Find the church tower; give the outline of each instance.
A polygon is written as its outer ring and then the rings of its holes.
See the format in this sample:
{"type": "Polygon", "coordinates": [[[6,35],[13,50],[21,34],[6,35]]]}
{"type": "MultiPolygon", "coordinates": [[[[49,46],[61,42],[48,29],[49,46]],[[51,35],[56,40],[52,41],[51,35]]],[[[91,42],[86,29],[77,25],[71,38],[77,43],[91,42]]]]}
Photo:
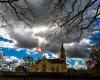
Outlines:
{"type": "Polygon", "coordinates": [[[62,43],[60,51],[60,59],[65,61],[63,63],[67,64],[66,63],[66,58],[65,51],[63,45],[63,43],[62,43]]]}
{"type": "Polygon", "coordinates": [[[67,72],[66,61],[65,48],[64,50],[63,44],[64,43],[62,43],[60,51],[60,60],[64,61],[62,63],[62,68],[63,72],[67,72]]]}

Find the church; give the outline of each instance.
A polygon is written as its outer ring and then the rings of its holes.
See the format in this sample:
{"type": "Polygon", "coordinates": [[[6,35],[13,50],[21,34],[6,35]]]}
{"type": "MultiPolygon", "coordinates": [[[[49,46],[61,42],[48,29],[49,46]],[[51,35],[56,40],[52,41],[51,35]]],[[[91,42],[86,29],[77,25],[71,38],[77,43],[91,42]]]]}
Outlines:
{"type": "Polygon", "coordinates": [[[60,57],[56,59],[48,59],[44,56],[45,57],[41,60],[39,60],[34,64],[29,65],[28,70],[27,68],[28,72],[67,72],[66,61],[65,51],[63,47],[63,43],[60,50],[60,54],[59,52],[60,56],[60,57]]]}

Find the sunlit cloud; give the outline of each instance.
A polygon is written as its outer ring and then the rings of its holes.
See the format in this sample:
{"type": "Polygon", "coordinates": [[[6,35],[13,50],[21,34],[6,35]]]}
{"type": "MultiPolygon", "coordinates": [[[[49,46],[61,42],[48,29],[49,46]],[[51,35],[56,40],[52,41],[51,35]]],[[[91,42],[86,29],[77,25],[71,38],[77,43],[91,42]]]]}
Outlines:
{"type": "Polygon", "coordinates": [[[90,40],[88,39],[82,39],[79,44],[82,45],[89,45],[90,44],[90,40]]]}
{"type": "Polygon", "coordinates": [[[14,48],[14,43],[4,42],[5,41],[0,41],[0,47],[3,47],[14,48]]]}
{"type": "Polygon", "coordinates": [[[35,34],[41,32],[45,33],[48,29],[48,27],[44,26],[41,25],[41,26],[34,27],[33,30],[34,35],[35,34]]]}

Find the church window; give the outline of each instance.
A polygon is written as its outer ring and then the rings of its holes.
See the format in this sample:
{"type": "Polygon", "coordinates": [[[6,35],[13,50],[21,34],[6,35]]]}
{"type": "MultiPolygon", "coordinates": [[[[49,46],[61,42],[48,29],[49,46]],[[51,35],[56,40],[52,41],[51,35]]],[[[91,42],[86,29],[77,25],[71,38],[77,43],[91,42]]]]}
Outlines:
{"type": "Polygon", "coordinates": [[[46,65],[44,63],[42,66],[42,71],[45,72],[46,72],[46,65]]]}
{"type": "Polygon", "coordinates": [[[37,69],[37,65],[34,65],[34,72],[37,72],[38,68],[37,69]]]}
{"type": "Polygon", "coordinates": [[[54,73],[54,66],[51,68],[54,73]]]}
{"type": "Polygon", "coordinates": [[[59,72],[59,68],[57,64],[56,68],[56,72],[59,72]]]}

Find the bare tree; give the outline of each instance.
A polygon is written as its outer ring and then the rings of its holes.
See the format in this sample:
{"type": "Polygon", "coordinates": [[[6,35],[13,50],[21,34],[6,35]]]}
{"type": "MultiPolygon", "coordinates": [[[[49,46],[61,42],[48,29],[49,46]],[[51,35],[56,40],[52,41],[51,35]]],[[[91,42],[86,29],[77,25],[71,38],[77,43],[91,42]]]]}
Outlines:
{"type": "MultiPolygon", "coordinates": [[[[71,38],[75,40],[77,38],[81,37],[80,33],[81,34],[82,34],[84,30],[88,30],[93,26],[95,25],[95,20],[100,14],[100,1],[96,0],[42,0],[41,1],[45,2],[41,5],[47,7],[43,9],[45,11],[42,11],[40,13],[38,16],[36,13],[39,13],[37,8],[33,6],[35,2],[31,0],[0,0],[1,3],[0,4],[2,6],[3,12],[0,12],[0,15],[3,19],[6,24],[10,24],[8,20],[9,20],[10,17],[15,17],[13,18],[15,22],[18,21],[23,21],[26,25],[27,26],[31,26],[31,27],[35,24],[40,20],[42,21],[42,19],[41,18],[46,18],[46,19],[48,22],[50,29],[52,32],[53,33],[49,32],[46,36],[50,38],[51,38],[52,35],[60,36],[65,35],[65,37],[63,36],[64,40],[67,37],[71,38]],[[52,31],[51,28],[57,26],[59,26],[52,31]],[[9,16],[5,15],[8,13],[9,15],[9,13],[13,16],[9,16]],[[43,16],[45,17],[41,17],[40,16],[40,15],[43,16]],[[77,35],[77,37],[73,37],[76,35],[77,35]],[[2,13],[7,13],[5,14],[2,13]],[[47,12],[47,16],[46,14],[47,12]]],[[[38,2],[38,3],[39,4],[41,2],[38,2]]],[[[40,9],[42,9],[41,7],[40,9]]]]}
{"type": "MultiPolygon", "coordinates": [[[[54,19],[57,19],[55,20],[54,20],[60,27],[66,29],[67,33],[67,34],[71,34],[72,32],[79,31],[81,34],[83,31],[83,30],[91,28],[91,26],[94,26],[95,20],[100,14],[100,3],[99,1],[97,5],[97,0],[82,0],[84,1],[80,0],[70,0],[73,1],[69,3],[69,1],[67,0],[59,0],[55,3],[55,7],[54,8],[59,11],[54,19]],[[91,14],[91,10],[95,10],[94,14],[93,11],[91,15],[90,12],[91,14]],[[72,6],[67,6],[69,4],[72,6]],[[84,3],[84,6],[81,5],[83,5],[84,3]],[[82,3],[83,1],[83,4],[82,3]]],[[[53,3],[53,0],[52,1],[53,3]]]]}
{"type": "Polygon", "coordinates": [[[86,61],[88,69],[93,71],[91,72],[97,75],[99,75],[100,73],[100,48],[98,46],[94,45],[95,46],[90,46],[91,50],[90,51],[89,61],[88,59],[87,62],[86,61]]]}

